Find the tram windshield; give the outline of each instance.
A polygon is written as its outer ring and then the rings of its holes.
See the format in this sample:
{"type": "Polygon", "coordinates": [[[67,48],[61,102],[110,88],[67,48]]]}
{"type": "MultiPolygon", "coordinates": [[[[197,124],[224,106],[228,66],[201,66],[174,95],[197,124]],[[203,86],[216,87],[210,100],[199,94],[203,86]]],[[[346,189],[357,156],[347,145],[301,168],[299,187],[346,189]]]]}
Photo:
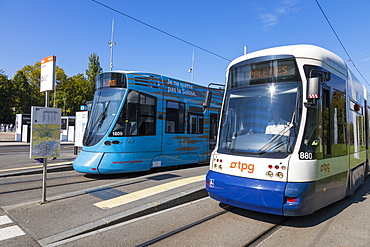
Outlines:
{"type": "Polygon", "coordinates": [[[90,114],[88,123],[85,132],[83,142],[84,146],[90,146],[94,145],[102,139],[107,132],[112,123],[116,116],[125,93],[127,89],[121,88],[103,88],[97,90],[95,94],[91,112],[90,114]]]}
{"type": "Polygon", "coordinates": [[[225,99],[225,104],[223,110],[219,146],[219,151],[222,152],[258,154],[273,153],[278,153],[287,154],[292,152],[298,131],[299,111],[301,99],[301,82],[280,83],[269,83],[253,85],[228,90],[225,99]]]}
{"type": "Polygon", "coordinates": [[[301,93],[301,79],[294,58],[288,57],[278,60],[269,60],[267,56],[259,59],[246,60],[232,66],[230,70],[227,89],[221,122],[221,129],[219,143],[219,151],[224,152],[257,154],[259,155],[267,153],[280,153],[287,154],[292,152],[298,131],[299,111],[302,102],[301,93]]]}

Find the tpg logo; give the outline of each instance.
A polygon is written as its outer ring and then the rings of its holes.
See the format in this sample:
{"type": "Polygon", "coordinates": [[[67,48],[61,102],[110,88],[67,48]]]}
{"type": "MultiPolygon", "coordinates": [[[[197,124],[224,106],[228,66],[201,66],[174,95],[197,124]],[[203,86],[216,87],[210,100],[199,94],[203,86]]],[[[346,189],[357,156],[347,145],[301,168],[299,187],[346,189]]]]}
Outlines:
{"type": "Polygon", "coordinates": [[[233,162],[230,164],[230,168],[236,168],[240,170],[242,173],[245,170],[249,171],[247,172],[249,173],[253,173],[254,171],[254,164],[250,164],[242,163],[240,161],[238,162],[233,162]]]}

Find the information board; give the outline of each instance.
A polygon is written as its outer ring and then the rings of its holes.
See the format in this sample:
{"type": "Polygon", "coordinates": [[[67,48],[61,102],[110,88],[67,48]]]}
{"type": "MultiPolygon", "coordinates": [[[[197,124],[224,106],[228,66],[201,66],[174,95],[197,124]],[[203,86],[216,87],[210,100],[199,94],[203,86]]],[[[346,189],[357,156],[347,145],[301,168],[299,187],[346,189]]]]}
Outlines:
{"type": "Polygon", "coordinates": [[[82,147],[83,141],[83,137],[87,122],[88,118],[88,112],[86,111],[82,111],[84,112],[76,112],[76,116],[75,131],[75,146],[80,147],[82,147]]]}
{"type": "Polygon", "coordinates": [[[31,108],[31,135],[30,154],[30,158],[46,158],[59,157],[60,147],[60,135],[61,113],[61,108],[53,108],[33,106],[31,108]]]}

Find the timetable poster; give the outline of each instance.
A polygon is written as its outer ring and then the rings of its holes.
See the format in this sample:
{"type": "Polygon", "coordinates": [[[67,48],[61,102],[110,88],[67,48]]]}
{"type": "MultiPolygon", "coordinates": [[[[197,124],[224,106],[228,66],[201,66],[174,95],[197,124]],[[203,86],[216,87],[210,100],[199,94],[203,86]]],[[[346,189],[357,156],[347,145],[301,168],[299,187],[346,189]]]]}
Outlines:
{"type": "Polygon", "coordinates": [[[30,154],[30,158],[46,158],[59,157],[60,149],[60,137],[61,109],[57,108],[53,108],[32,106],[31,109],[31,135],[30,154]]]}

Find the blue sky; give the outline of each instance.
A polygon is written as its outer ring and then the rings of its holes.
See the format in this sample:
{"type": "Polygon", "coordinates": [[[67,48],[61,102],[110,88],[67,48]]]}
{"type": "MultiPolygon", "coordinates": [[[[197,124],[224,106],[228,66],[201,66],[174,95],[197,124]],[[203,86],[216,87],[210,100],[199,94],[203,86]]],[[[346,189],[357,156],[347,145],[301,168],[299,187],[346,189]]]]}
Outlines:
{"type": "MultiPolygon", "coordinates": [[[[184,80],[191,81],[191,74],[187,72],[191,65],[193,51],[195,55],[194,68],[194,82],[205,85],[211,82],[224,83],[226,69],[229,61],[210,54],[166,35],[104,7],[90,0],[0,0],[0,66],[11,79],[16,71],[27,65],[32,65],[46,56],[57,55],[57,65],[65,70],[68,77],[84,72],[87,68],[89,54],[98,53],[102,68],[108,71],[110,50],[108,42],[111,37],[111,24],[113,18],[115,22],[114,69],[146,71],[165,75],[184,80]]],[[[314,0],[175,0],[96,0],[162,30],[226,58],[231,60],[243,54],[243,47],[247,45],[249,52],[276,46],[292,44],[312,44],[321,46],[332,51],[348,61],[348,58],[326,21],[319,8],[314,0]]],[[[357,67],[370,83],[370,13],[370,0],[345,1],[341,0],[318,0],[357,67]]],[[[357,74],[351,63],[348,63],[350,69],[357,74]]]]}

